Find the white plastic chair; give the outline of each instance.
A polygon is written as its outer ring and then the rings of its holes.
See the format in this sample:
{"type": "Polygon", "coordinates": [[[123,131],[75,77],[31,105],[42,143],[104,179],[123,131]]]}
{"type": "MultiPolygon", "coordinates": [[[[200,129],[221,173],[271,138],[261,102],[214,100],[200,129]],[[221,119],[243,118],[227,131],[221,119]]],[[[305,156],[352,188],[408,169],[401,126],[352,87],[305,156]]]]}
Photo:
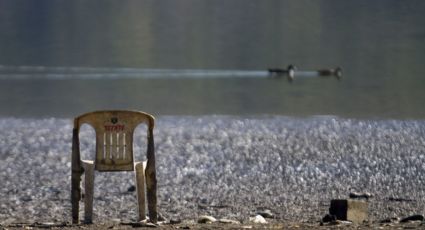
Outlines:
{"type": "Polygon", "coordinates": [[[94,170],[101,172],[110,171],[135,171],[136,179],[136,185],[138,204],[139,221],[146,219],[145,204],[145,182],[150,222],[157,223],[157,201],[156,190],[157,186],[155,165],[154,142],[153,132],[154,124],[154,116],[143,112],[113,110],[111,111],[98,111],[84,114],[75,118],[74,123],[72,149],[72,170],[71,183],[72,223],[79,223],[79,202],[81,198],[80,182],[82,174],[85,173],[84,220],[85,223],[91,223],[93,214],[94,170]],[[79,137],[79,130],[82,124],[88,124],[94,128],[96,135],[96,155],[95,160],[81,160],[80,156],[79,137]],[[141,123],[145,123],[148,127],[147,140],[147,161],[141,162],[134,162],[133,151],[133,136],[135,128],[141,123]]]}

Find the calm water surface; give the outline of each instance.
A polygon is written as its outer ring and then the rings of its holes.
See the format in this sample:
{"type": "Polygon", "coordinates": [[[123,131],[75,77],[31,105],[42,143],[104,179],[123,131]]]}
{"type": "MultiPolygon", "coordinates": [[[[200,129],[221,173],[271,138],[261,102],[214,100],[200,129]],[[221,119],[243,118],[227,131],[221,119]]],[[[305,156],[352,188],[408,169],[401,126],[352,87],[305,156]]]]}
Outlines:
{"type": "Polygon", "coordinates": [[[425,119],[425,41],[425,2],[420,0],[404,1],[393,0],[381,1],[257,1],[245,0],[223,1],[115,1],[111,0],[77,1],[26,1],[0,0],[0,117],[71,117],[84,112],[100,109],[137,109],[160,115],[191,115],[214,114],[251,115],[273,114],[294,116],[333,115],[344,117],[413,119],[425,119]],[[251,71],[262,71],[270,67],[285,67],[294,63],[301,71],[340,66],[344,68],[344,78],[341,82],[334,79],[297,79],[291,84],[282,79],[270,79],[250,77],[251,71]],[[193,78],[166,73],[158,77],[142,77],[145,69],[237,70],[239,76],[216,77],[208,76],[193,78]]]}

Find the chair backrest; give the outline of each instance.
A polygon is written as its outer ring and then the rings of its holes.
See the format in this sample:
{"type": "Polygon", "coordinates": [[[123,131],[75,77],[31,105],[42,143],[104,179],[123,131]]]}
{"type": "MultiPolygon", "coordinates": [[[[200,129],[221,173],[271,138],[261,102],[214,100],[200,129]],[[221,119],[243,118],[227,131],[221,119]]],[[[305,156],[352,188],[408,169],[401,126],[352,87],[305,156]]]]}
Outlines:
{"type": "Polygon", "coordinates": [[[96,148],[95,169],[98,171],[130,171],[134,170],[133,143],[133,136],[135,128],[141,123],[145,123],[148,127],[148,144],[147,151],[148,157],[153,154],[153,139],[154,117],[151,115],[143,112],[133,111],[112,110],[110,111],[98,111],[85,114],[79,116],[74,119],[74,129],[78,135],[81,125],[88,124],[94,128],[96,135],[96,148]]]}

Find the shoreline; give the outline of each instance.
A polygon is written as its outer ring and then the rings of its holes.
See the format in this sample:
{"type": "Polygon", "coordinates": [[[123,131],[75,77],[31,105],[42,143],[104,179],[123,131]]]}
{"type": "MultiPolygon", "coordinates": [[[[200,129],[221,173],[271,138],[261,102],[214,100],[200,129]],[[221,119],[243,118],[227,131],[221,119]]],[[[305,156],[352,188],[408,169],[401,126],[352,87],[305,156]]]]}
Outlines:
{"type": "Polygon", "coordinates": [[[178,223],[163,223],[155,225],[154,224],[137,222],[113,222],[113,221],[89,224],[71,224],[68,222],[55,223],[51,222],[20,223],[0,225],[0,229],[81,229],[132,229],[136,228],[141,229],[210,229],[287,229],[425,229],[425,221],[412,221],[404,223],[395,222],[389,223],[375,223],[367,222],[360,224],[356,224],[343,221],[338,221],[330,223],[322,223],[318,222],[314,223],[306,222],[284,221],[270,221],[266,224],[262,224],[249,222],[236,223],[222,222],[196,223],[195,220],[191,220],[178,223]]]}

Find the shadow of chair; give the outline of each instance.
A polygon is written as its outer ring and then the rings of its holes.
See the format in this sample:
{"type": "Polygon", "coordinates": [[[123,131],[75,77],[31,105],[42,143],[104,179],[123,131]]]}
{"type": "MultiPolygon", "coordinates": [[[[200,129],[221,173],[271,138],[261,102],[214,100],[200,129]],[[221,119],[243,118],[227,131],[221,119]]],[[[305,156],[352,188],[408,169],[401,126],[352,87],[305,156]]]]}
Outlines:
{"type": "Polygon", "coordinates": [[[85,193],[84,200],[84,223],[92,223],[93,209],[94,177],[94,171],[104,172],[119,171],[135,171],[138,206],[138,221],[146,220],[145,203],[145,190],[147,198],[150,222],[157,223],[157,196],[156,192],[157,186],[155,164],[154,142],[153,131],[155,118],[151,115],[143,112],[131,111],[113,110],[111,111],[98,111],[84,114],[75,118],[73,131],[72,154],[71,194],[72,210],[72,223],[79,223],[79,202],[81,198],[81,191],[80,187],[81,177],[84,172],[85,178],[84,189],[85,193]],[[79,135],[80,127],[84,124],[88,124],[94,128],[96,135],[96,151],[94,160],[82,160],[80,156],[79,135]],[[139,162],[134,162],[133,145],[133,139],[135,127],[144,122],[147,126],[147,161],[139,162]]]}

